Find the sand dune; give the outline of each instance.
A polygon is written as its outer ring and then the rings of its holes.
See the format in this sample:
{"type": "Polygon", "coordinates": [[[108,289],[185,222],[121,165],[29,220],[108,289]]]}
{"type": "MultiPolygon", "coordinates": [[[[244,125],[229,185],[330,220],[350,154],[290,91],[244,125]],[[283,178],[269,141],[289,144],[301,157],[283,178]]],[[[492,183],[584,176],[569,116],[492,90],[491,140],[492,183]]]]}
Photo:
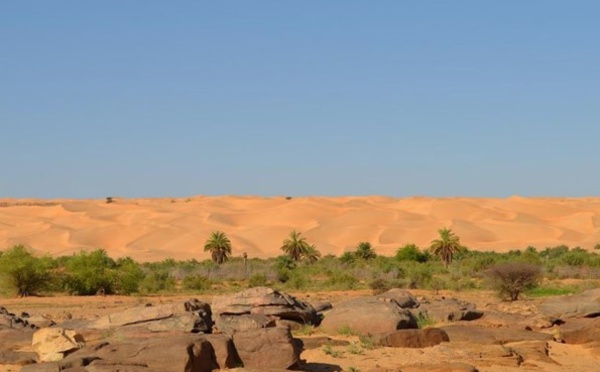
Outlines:
{"type": "Polygon", "coordinates": [[[543,247],[561,244],[591,248],[600,242],[600,198],[532,198],[512,197],[503,199],[481,198],[435,198],[419,197],[398,199],[378,196],[368,197],[312,197],[287,199],[283,197],[266,198],[239,196],[207,197],[200,196],[192,198],[116,199],[116,203],[106,204],[104,200],[62,200],[0,199],[0,249],[17,244],[27,245],[37,252],[55,255],[69,254],[84,249],[103,247],[114,257],[127,256],[144,261],[161,260],[168,257],[179,259],[209,258],[202,250],[204,241],[214,229],[226,232],[232,240],[234,256],[247,252],[250,257],[271,257],[279,255],[281,242],[292,229],[300,231],[325,254],[339,254],[352,249],[359,241],[370,241],[379,254],[392,255],[399,246],[412,242],[425,248],[435,236],[439,227],[451,227],[461,238],[463,243],[472,249],[504,251],[532,246],[543,247]]]}

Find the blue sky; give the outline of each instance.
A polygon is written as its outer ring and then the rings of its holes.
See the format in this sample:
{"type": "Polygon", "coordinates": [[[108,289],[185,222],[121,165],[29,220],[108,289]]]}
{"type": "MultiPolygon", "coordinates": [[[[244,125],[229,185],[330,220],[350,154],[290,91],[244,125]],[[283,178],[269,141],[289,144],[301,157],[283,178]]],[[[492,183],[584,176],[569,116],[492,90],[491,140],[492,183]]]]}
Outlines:
{"type": "Polygon", "coordinates": [[[242,195],[281,195],[498,196],[598,196],[600,185],[600,1],[216,1],[39,1],[2,1],[0,9],[0,197],[55,197],[100,198],[107,196],[146,197],[237,194],[242,195]]]}

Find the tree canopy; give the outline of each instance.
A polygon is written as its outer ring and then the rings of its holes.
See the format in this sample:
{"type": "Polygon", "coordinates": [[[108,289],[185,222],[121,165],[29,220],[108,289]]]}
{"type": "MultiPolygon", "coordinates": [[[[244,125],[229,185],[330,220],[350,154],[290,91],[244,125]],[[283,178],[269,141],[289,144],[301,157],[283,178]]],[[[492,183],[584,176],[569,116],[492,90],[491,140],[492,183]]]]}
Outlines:
{"type": "Polygon", "coordinates": [[[232,252],[232,247],[231,242],[224,232],[218,231],[214,231],[206,241],[204,247],[204,252],[211,252],[211,257],[213,261],[219,265],[227,261],[232,252]]]}
{"type": "Polygon", "coordinates": [[[454,234],[451,229],[443,228],[438,230],[439,238],[432,241],[430,248],[433,254],[439,257],[446,267],[451,263],[455,254],[458,253],[461,247],[460,241],[458,236],[454,234]]]}

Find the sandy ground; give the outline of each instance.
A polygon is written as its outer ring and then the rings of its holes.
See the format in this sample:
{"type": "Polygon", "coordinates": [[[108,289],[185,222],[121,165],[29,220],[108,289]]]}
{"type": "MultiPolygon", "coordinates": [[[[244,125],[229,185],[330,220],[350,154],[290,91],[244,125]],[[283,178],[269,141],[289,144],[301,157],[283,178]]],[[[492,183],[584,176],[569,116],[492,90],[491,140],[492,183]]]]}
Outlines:
{"type": "Polygon", "coordinates": [[[282,241],[293,228],[301,232],[325,254],[339,254],[354,248],[359,241],[370,241],[379,254],[392,255],[399,246],[412,242],[426,248],[442,226],[452,228],[462,239],[463,244],[473,249],[503,251],[530,246],[544,247],[562,244],[591,248],[600,241],[600,198],[532,198],[512,197],[504,199],[469,198],[433,198],[419,197],[399,199],[384,197],[311,197],[287,199],[283,197],[266,198],[233,196],[213,197],[198,196],[189,198],[125,199],[115,198],[116,203],[106,204],[105,200],[58,200],[0,199],[0,249],[21,243],[39,252],[54,255],[70,254],[83,249],[103,247],[114,257],[129,256],[142,261],[154,261],[171,257],[176,259],[209,258],[202,250],[203,243],[213,230],[223,230],[232,240],[234,257],[246,252],[251,257],[267,258],[279,255],[282,241]]]}

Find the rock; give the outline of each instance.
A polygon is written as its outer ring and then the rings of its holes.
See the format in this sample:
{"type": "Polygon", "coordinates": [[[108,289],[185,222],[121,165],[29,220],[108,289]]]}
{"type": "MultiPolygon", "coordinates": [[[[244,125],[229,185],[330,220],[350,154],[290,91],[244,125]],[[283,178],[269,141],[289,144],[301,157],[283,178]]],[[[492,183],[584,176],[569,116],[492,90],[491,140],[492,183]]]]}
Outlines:
{"type": "Polygon", "coordinates": [[[149,371],[210,372],[217,367],[215,351],[210,342],[201,335],[184,334],[176,336],[150,338],[133,343],[111,344],[106,344],[91,353],[93,355],[74,354],[70,357],[75,358],[88,359],[90,365],[84,365],[87,370],[105,371],[128,370],[137,372],[145,368],[149,371]]]}
{"type": "Polygon", "coordinates": [[[27,318],[27,322],[33,327],[37,329],[38,328],[46,328],[51,327],[56,325],[56,323],[51,319],[47,317],[43,316],[32,316],[27,318]]]}
{"type": "Polygon", "coordinates": [[[479,372],[474,366],[464,363],[442,363],[440,364],[423,364],[399,367],[390,369],[391,368],[384,368],[380,367],[368,370],[367,372],[479,372]]]}
{"type": "Polygon", "coordinates": [[[317,313],[322,313],[320,312],[326,311],[332,309],[332,305],[330,302],[324,301],[319,301],[317,302],[312,302],[312,305],[317,313]]]}
{"type": "Polygon", "coordinates": [[[517,342],[504,345],[508,347],[521,357],[524,363],[526,364],[530,362],[542,362],[546,363],[559,364],[549,356],[549,352],[548,343],[544,341],[524,341],[522,342],[517,342]]]}
{"type": "Polygon", "coordinates": [[[270,328],[254,329],[242,332],[236,332],[233,336],[233,341],[239,355],[245,368],[281,368],[285,369],[293,367],[297,365],[300,359],[301,349],[299,343],[293,340],[289,329],[280,327],[270,328]]]}
{"type": "Polygon", "coordinates": [[[186,332],[203,332],[210,333],[212,329],[212,312],[209,304],[194,299],[182,303],[161,305],[157,306],[143,306],[130,309],[117,313],[108,315],[100,318],[89,325],[89,328],[105,329],[115,327],[119,327],[135,325],[143,325],[154,331],[175,330],[186,332]]]}
{"type": "Polygon", "coordinates": [[[449,299],[436,300],[429,303],[421,303],[421,306],[417,309],[413,310],[414,316],[425,316],[437,323],[444,322],[450,322],[463,320],[468,321],[477,319],[483,317],[483,312],[476,309],[475,304],[451,298],[449,299]]]}
{"type": "Polygon", "coordinates": [[[565,320],[576,317],[596,317],[600,316],[600,288],[585,291],[580,294],[563,296],[557,296],[544,301],[539,307],[539,312],[544,315],[565,320]]]}
{"type": "Polygon", "coordinates": [[[364,335],[392,332],[399,329],[417,328],[417,323],[415,318],[410,311],[403,309],[394,301],[383,301],[373,297],[362,297],[340,303],[326,314],[322,322],[321,327],[325,332],[336,333],[346,329],[364,335]]]}
{"type": "Polygon", "coordinates": [[[407,291],[403,289],[397,288],[393,288],[376,296],[377,298],[384,299],[389,299],[393,300],[402,308],[416,308],[420,306],[419,301],[407,291]]]}
{"type": "Polygon", "coordinates": [[[255,329],[271,327],[275,327],[276,323],[276,317],[268,316],[261,314],[243,314],[241,315],[217,315],[215,323],[215,327],[221,332],[232,336],[236,331],[245,331],[255,329]]]}
{"type": "Polygon", "coordinates": [[[148,368],[146,365],[132,364],[117,364],[110,362],[100,361],[96,361],[84,369],[88,372],[149,372],[154,371],[158,372],[158,370],[148,368]]]}
{"type": "Polygon", "coordinates": [[[32,347],[39,356],[40,361],[45,362],[52,362],[62,360],[66,354],[81,348],[84,344],[84,340],[77,332],[57,327],[58,328],[44,328],[37,331],[33,334],[32,347]]]}
{"type": "Polygon", "coordinates": [[[29,365],[25,366],[19,371],[22,372],[60,372],[61,370],[59,363],[55,362],[50,362],[48,363],[31,364],[29,365]]]}
{"type": "MultiPolygon", "coordinates": [[[[37,359],[37,354],[30,352],[23,352],[8,350],[2,350],[0,353],[0,365],[8,364],[9,365],[20,365],[22,366],[30,364],[36,363],[37,359]]],[[[1,341],[4,342],[4,340],[1,341]]]]}
{"type": "Polygon", "coordinates": [[[229,295],[216,296],[213,300],[212,305],[212,309],[221,326],[220,329],[227,328],[236,328],[233,324],[224,327],[224,321],[234,319],[233,316],[248,315],[260,315],[277,319],[291,320],[305,324],[318,324],[320,319],[314,308],[309,304],[298,300],[289,294],[266,287],[255,287],[241,292],[229,295]]]}
{"type": "Polygon", "coordinates": [[[296,331],[300,330],[303,326],[306,326],[304,324],[289,320],[281,319],[283,320],[276,320],[275,322],[275,326],[278,327],[284,327],[288,328],[292,331],[296,331]]]}
{"type": "Polygon", "coordinates": [[[558,328],[560,334],[559,338],[567,344],[586,344],[600,342],[600,318],[584,318],[580,319],[571,319],[569,320],[558,328]]]}
{"type": "Polygon", "coordinates": [[[0,330],[5,329],[18,329],[31,328],[35,328],[35,326],[31,326],[27,320],[27,319],[19,317],[14,314],[9,312],[6,308],[0,306],[0,330]]]}
{"type": "Polygon", "coordinates": [[[484,344],[497,344],[502,345],[507,343],[523,341],[548,341],[552,340],[552,335],[533,331],[528,331],[524,329],[498,328],[487,328],[475,325],[467,324],[455,324],[441,327],[448,335],[451,342],[468,342],[481,345],[484,344]]]}
{"type": "Polygon", "coordinates": [[[322,347],[326,345],[335,346],[347,346],[351,344],[349,341],[343,340],[336,340],[329,337],[323,336],[317,337],[300,337],[299,339],[302,341],[304,349],[307,350],[317,349],[322,347]]]}
{"type": "Polygon", "coordinates": [[[422,348],[434,346],[444,342],[449,342],[450,340],[448,335],[444,330],[437,328],[427,328],[425,329],[414,329],[398,330],[393,332],[382,334],[372,336],[374,344],[379,346],[401,348],[422,348]]]}
{"type": "Polygon", "coordinates": [[[227,369],[236,367],[241,365],[242,362],[234,345],[231,337],[225,335],[215,334],[202,336],[213,346],[217,368],[222,369],[227,369]]]}
{"type": "Polygon", "coordinates": [[[7,350],[20,350],[31,346],[34,330],[28,329],[0,329],[0,350],[4,351],[7,350]]]}

